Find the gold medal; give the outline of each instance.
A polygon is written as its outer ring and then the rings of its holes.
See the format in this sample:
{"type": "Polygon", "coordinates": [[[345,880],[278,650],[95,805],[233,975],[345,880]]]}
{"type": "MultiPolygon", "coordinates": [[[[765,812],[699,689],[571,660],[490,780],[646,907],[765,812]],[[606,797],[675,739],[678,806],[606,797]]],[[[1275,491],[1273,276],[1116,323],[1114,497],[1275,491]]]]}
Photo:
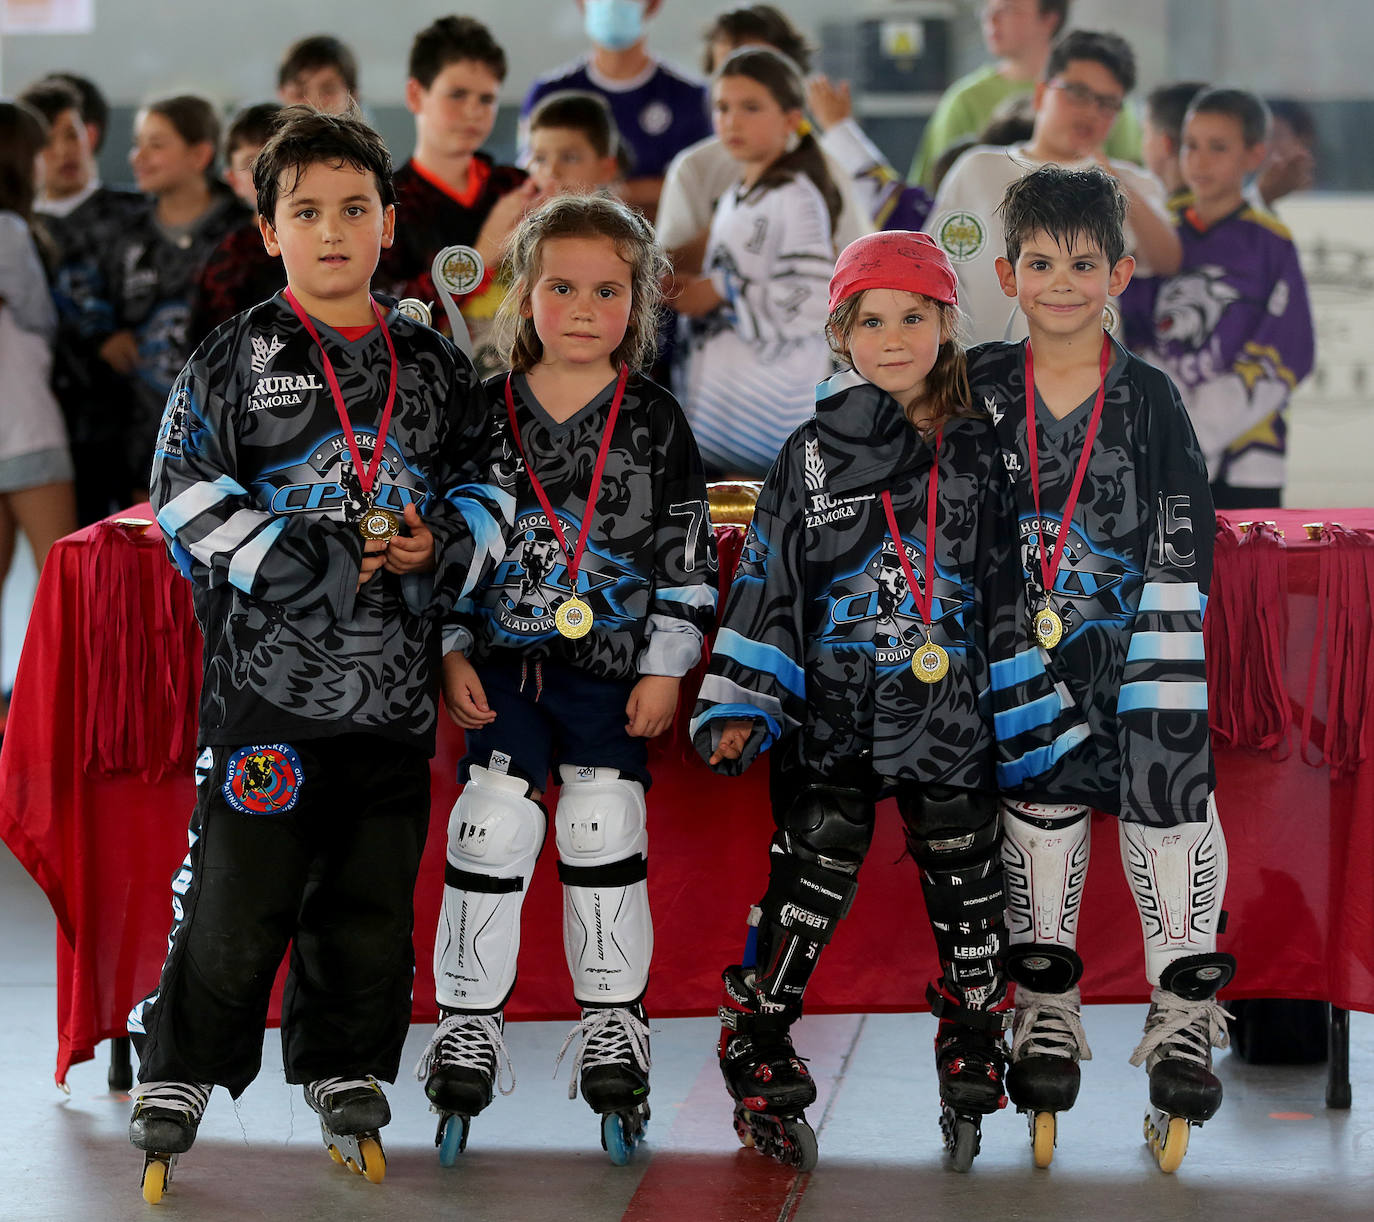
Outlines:
{"type": "Polygon", "coordinates": [[[555,612],[554,621],[557,631],[565,638],[575,640],[585,636],[591,629],[594,617],[591,607],[577,596],[572,596],[561,603],[555,612]]]}
{"type": "Polygon", "coordinates": [[[364,539],[370,541],[378,540],[385,541],[394,537],[399,533],[400,520],[394,513],[373,507],[365,511],[359,522],[359,531],[364,539]]]}
{"type": "Polygon", "coordinates": [[[1061,619],[1047,602],[1046,606],[1035,615],[1033,623],[1034,637],[1037,643],[1045,649],[1052,649],[1061,641],[1063,634],[1063,624],[1061,619]]]}
{"type": "Polygon", "coordinates": [[[417,298],[404,298],[398,302],[396,308],[398,313],[426,326],[430,326],[432,322],[432,312],[430,306],[422,300],[417,298]]]}
{"type": "Polygon", "coordinates": [[[949,659],[946,651],[927,637],[925,644],[912,656],[911,667],[916,677],[924,683],[933,684],[944,678],[949,669],[949,659]]]}

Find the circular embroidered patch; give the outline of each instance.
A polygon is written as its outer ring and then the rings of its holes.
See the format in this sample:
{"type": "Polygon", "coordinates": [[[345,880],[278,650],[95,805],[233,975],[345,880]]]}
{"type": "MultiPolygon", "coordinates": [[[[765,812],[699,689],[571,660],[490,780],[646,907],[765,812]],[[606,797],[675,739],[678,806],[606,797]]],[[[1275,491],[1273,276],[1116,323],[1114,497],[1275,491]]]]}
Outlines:
{"type": "Polygon", "coordinates": [[[303,781],[303,769],[298,754],[287,744],[265,744],[241,748],[228,761],[222,792],[227,805],[241,813],[259,815],[283,814],[291,810],[297,802],[303,781]]]}
{"type": "Polygon", "coordinates": [[[952,211],[938,218],[933,231],[936,240],[953,262],[968,262],[982,252],[987,243],[987,230],[982,218],[972,212],[962,211],[952,211]]]}

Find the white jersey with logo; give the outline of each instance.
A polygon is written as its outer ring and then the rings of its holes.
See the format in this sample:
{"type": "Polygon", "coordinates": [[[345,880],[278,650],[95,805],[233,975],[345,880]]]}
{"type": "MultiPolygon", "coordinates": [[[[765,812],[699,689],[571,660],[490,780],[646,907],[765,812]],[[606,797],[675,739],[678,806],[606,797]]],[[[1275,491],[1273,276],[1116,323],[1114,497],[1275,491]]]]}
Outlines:
{"type": "MultiPolygon", "coordinates": [[[[928,230],[952,261],[959,278],[959,304],[968,316],[970,343],[1023,338],[1028,334],[1024,317],[1014,301],[1003,293],[996,274],[995,259],[1006,254],[1001,218],[997,212],[1008,186],[1046,163],[1030,156],[1026,145],[1005,147],[988,145],[972,148],[954,163],[941,185],[931,210],[928,230]]],[[[1110,160],[1110,170],[1162,215],[1166,215],[1166,195],[1155,176],[1128,162],[1110,160]]],[[[1126,252],[1134,254],[1137,242],[1128,220],[1125,230],[1126,252]]],[[[1063,165],[1067,169],[1088,169],[1097,164],[1090,159],[1063,165]]],[[[1138,256],[1136,275],[1154,274],[1147,261],[1138,256]]]]}

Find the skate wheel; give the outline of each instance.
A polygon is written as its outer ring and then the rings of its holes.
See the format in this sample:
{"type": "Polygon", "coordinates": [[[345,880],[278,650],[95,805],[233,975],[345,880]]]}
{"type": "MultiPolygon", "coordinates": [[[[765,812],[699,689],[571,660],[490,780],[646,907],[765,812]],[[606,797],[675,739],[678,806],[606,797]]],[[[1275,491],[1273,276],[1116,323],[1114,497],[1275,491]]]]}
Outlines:
{"type": "Polygon", "coordinates": [[[956,1118],[953,1122],[947,1140],[953,1171],[967,1173],[971,1168],[979,1148],[979,1128],[973,1121],[963,1118],[956,1118]]]}
{"type": "Polygon", "coordinates": [[[351,1164],[352,1168],[373,1184],[380,1184],[385,1177],[386,1165],[385,1155],[379,1141],[374,1138],[366,1138],[359,1143],[359,1152],[362,1163],[361,1167],[351,1164]]]}
{"type": "Polygon", "coordinates": [[[439,1162],[442,1167],[452,1167],[456,1162],[459,1154],[465,1150],[470,1124],[468,1118],[455,1114],[449,1114],[440,1122],[439,1133],[436,1143],[439,1150],[439,1162]]]}
{"type": "Polygon", "coordinates": [[[1189,1139],[1189,1123],[1185,1118],[1166,1114],[1161,1112],[1146,1112],[1144,1128],[1145,1138],[1161,1171],[1170,1174],[1176,1172],[1186,1155],[1189,1139]]]}
{"type": "Polygon", "coordinates": [[[151,1158],[145,1164],[142,1181],[142,1194],[147,1204],[158,1204],[161,1200],[166,1186],[168,1166],[162,1159],[151,1158]]]}
{"type": "Polygon", "coordinates": [[[614,1165],[623,1166],[628,1163],[635,1147],[635,1141],[626,1134],[627,1124],[619,1113],[605,1113],[602,1118],[602,1143],[614,1165]]]}
{"type": "Polygon", "coordinates": [[[345,1159],[338,1149],[331,1144],[327,1146],[327,1151],[331,1159],[338,1165],[344,1165],[345,1159]]]}
{"type": "Polygon", "coordinates": [[[818,1143],[814,1131],[806,1121],[789,1122],[783,1124],[783,1134],[787,1145],[788,1163],[803,1173],[812,1171],[818,1163],[818,1143]]]}
{"type": "Polygon", "coordinates": [[[1034,1165],[1038,1168],[1048,1168],[1051,1164],[1056,1144],[1056,1134],[1057,1124],[1055,1112],[1033,1112],[1030,1122],[1034,1165]]]}

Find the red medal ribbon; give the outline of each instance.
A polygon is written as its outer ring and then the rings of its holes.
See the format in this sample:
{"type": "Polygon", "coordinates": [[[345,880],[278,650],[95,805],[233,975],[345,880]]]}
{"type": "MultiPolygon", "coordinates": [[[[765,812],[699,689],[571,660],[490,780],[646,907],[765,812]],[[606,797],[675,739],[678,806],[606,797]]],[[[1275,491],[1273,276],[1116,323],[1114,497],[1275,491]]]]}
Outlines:
{"type": "Polygon", "coordinates": [[[1110,365],[1112,348],[1109,336],[1104,332],[1100,359],[1099,384],[1087,429],[1083,447],[1065,504],[1060,527],[1051,558],[1046,559],[1038,473],[1038,442],[1034,396],[1033,356],[1030,344],[1026,342],[1025,359],[1027,441],[1033,498],[1039,526],[1037,530],[1044,593],[1048,605],[1082,483],[1090,461],[1092,449],[1105,401],[1105,380],[1110,365]]]}
{"type": "Polygon", "coordinates": [[[395,401],[398,368],[395,350],[382,310],[370,296],[369,302],[383,334],[390,358],[389,384],[385,404],[377,431],[371,466],[364,466],[341,389],[327,352],[315,327],[289,287],[283,293],[285,299],[320,351],[325,374],[345,437],[350,455],[364,495],[370,496],[373,484],[380,469],[384,446],[395,401]]]}
{"type": "Polygon", "coordinates": [[[615,425],[617,420],[629,374],[628,365],[622,365],[620,370],[594,470],[575,551],[570,555],[564,533],[549,500],[524,451],[516,418],[511,383],[512,374],[508,374],[505,384],[505,399],[513,437],[539,504],[556,537],[568,568],[569,584],[573,597],[577,596],[576,577],[589,535],[590,525],[615,425]]]}
{"type": "Polygon", "coordinates": [[[943,431],[942,427],[936,434],[932,467],[929,482],[926,549],[925,555],[926,577],[924,588],[918,585],[909,559],[906,554],[897,523],[889,490],[883,490],[882,498],[891,537],[914,603],[928,637],[932,629],[933,607],[933,586],[936,507],[938,484],[938,455],[943,431]]]}

